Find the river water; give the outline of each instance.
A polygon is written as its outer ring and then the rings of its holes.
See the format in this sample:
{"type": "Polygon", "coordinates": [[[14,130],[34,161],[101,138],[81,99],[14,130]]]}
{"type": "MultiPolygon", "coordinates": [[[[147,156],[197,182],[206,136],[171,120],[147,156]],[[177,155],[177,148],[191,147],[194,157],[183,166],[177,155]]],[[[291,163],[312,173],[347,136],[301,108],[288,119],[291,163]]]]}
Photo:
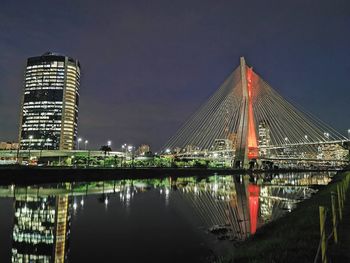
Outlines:
{"type": "Polygon", "coordinates": [[[310,197],[321,187],[329,183],[333,174],[329,173],[289,173],[285,174],[264,174],[252,176],[245,175],[174,178],[169,177],[160,179],[104,181],[98,182],[82,182],[36,185],[0,185],[0,262],[211,262],[214,256],[234,253],[235,245],[256,232],[259,227],[292,211],[298,203],[310,197]]]}

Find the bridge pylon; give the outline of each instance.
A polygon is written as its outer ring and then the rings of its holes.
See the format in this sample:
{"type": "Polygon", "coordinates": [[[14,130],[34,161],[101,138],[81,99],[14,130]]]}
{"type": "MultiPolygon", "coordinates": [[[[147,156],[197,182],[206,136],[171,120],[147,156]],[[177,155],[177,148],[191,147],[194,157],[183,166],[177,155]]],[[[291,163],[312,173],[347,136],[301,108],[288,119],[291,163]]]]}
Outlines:
{"type": "Polygon", "coordinates": [[[240,66],[239,66],[241,78],[242,99],[241,104],[239,118],[239,123],[237,133],[236,149],[235,153],[235,157],[234,161],[236,166],[243,167],[249,167],[249,161],[258,158],[258,146],[254,116],[253,104],[254,88],[255,88],[253,79],[252,68],[247,67],[244,57],[241,57],[240,60],[240,66]]]}

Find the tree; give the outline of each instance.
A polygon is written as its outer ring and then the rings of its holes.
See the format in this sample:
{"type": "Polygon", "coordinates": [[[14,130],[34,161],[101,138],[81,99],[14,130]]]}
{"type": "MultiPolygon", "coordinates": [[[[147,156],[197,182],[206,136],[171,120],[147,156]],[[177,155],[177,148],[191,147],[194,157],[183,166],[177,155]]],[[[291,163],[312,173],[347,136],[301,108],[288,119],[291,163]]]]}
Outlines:
{"type": "Polygon", "coordinates": [[[101,149],[99,150],[104,151],[105,155],[108,154],[106,153],[112,151],[111,147],[106,145],[104,145],[99,148],[101,149]]]}

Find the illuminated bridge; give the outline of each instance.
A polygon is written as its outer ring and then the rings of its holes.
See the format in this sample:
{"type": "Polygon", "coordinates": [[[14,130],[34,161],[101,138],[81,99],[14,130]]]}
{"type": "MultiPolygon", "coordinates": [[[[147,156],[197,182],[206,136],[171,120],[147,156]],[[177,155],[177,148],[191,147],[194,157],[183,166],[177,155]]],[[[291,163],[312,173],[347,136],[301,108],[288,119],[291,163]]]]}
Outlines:
{"type": "Polygon", "coordinates": [[[349,161],[349,139],[311,114],[297,107],[284,98],[248,66],[242,56],[239,65],[228,77],[215,93],[190,117],[170,140],[163,146],[163,153],[173,154],[178,158],[193,158],[230,160],[232,165],[239,167],[244,167],[265,161],[286,162],[314,162],[332,165],[340,165],[349,161]]]}

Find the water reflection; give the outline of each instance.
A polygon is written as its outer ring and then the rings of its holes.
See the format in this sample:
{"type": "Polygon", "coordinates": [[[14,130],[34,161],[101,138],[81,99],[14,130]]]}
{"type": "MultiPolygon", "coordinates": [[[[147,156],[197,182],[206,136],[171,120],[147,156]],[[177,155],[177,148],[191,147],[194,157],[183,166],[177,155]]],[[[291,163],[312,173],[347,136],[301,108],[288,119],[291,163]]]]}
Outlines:
{"type": "MultiPolygon", "coordinates": [[[[240,241],[255,233],[260,226],[279,217],[295,208],[298,202],[308,198],[316,192],[314,185],[325,185],[330,182],[332,174],[328,173],[299,173],[295,174],[224,176],[153,179],[143,180],[126,180],[95,182],[63,183],[51,185],[28,186],[24,187],[11,185],[0,187],[0,197],[12,197],[14,205],[14,216],[12,232],[12,241],[11,258],[12,262],[66,262],[69,257],[70,245],[71,225],[72,219],[82,210],[89,206],[88,197],[94,197],[107,210],[117,200],[124,209],[124,213],[129,213],[131,209],[140,209],[132,206],[133,199],[137,196],[142,199],[144,194],[151,192],[156,194],[151,201],[161,198],[165,207],[171,207],[180,211],[182,216],[192,220],[194,226],[202,228],[203,233],[217,240],[240,241]]],[[[112,225],[107,227],[116,227],[112,225]]]]}
{"type": "Polygon", "coordinates": [[[70,218],[69,199],[68,195],[60,195],[56,196],[48,195],[46,196],[26,194],[17,194],[14,199],[14,208],[15,206],[13,233],[12,250],[12,262],[64,262],[68,255],[68,246],[70,218]]]}

